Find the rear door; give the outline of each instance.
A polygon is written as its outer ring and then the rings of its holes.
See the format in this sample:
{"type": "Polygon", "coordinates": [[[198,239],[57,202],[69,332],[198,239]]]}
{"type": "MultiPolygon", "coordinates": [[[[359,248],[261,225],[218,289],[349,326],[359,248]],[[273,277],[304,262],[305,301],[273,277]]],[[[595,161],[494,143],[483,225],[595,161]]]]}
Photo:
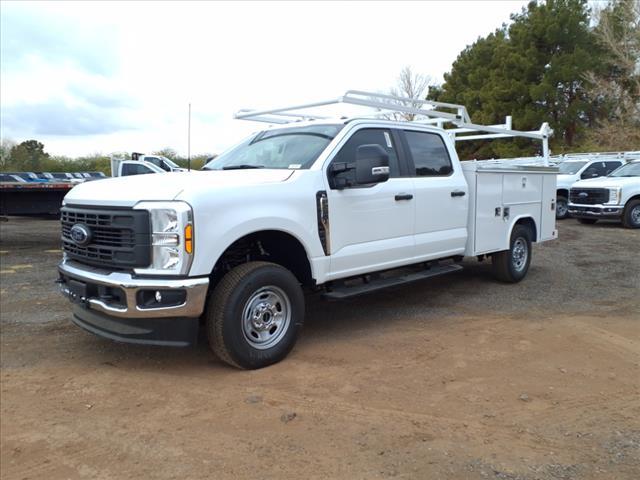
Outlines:
{"type": "Polygon", "coordinates": [[[469,194],[466,180],[461,169],[455,170],[448,148],[440,133],[407,129],[403,131],[404,149],[407,153],[414,185],[416,214],[414,238],[416,260],[425,260],[463,254],[467,238],[467,221],[469,194]]]}

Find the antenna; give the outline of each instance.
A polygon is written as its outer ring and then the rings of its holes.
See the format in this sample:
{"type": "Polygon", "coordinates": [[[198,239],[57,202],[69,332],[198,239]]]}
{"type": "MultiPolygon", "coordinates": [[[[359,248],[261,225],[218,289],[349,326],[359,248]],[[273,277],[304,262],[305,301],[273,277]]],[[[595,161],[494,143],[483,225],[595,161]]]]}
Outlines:
{"type": "Polygon", "coordinates": [[[191,123],[191,103],[189,103],[188,106],[188,171],[192,170],[191,169],[190,147],[190,143],[191,123]]]}

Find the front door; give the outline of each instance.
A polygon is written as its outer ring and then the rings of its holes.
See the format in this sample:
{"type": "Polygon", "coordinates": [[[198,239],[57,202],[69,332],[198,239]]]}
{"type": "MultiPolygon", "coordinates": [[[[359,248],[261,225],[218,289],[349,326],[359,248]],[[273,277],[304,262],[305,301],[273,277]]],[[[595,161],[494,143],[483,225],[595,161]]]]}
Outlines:
{"type": "Polygon", "coordinates": [[[401,159],[391,131],[387,129],[375,128],[362,128],[354,132],[343,145],[331,162],[354,163],[357,146],[375,144],[383,147],[389,156],[390,177],[387,181],[370,186],[355,186],[341,189],[331,188],[327,189],[329,223],[330,273],[328,278],[339,278],[393,267],[410,262],[414,252],[413,233],[415,217],[415,203],[413,199],[413,179],[400,176],[400,163],[401,159]]]}

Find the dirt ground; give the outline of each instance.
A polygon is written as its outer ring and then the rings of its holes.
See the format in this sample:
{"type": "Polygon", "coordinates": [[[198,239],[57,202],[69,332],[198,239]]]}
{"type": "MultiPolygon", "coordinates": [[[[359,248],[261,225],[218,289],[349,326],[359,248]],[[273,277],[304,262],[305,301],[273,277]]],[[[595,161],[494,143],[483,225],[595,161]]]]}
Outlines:
{"type": "Polygon", "coordinates": [[[574,219],[559,223],[560,240],[536,246],[530,275],[519,285],[503,285],[492,281],[487,263],[468,262],[464,272],[342,303],[327,303],[308,297],[306,325],[298,345],[284,362],[262,370],[242,372],[218,362],[203,344],[193,349],[126,346],[93,336],[70,324],[70,305],[55,291],[56,263],[60,258],[56,221],[13,219],[1,226],[0,476],[4,479],[147,479],[383,479],[640,479],[640,231],[625,230],[616,224],[579,225],[574,219]]]}

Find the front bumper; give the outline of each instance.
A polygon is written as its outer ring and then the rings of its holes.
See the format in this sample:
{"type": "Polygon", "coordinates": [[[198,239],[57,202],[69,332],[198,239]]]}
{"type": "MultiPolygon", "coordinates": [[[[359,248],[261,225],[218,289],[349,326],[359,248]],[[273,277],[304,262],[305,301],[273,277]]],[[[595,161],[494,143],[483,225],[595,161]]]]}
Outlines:
{"type": "Polygon", "coordinates": [[[581,205],[569,203],[568,207],[568,211],[572,217],[579,218],[621,218],[625,206],[620,205],[581,205]]]}
{"type": "Polygon", "coordinates": [[[167,345],[186,345],[193,343],[197,334],[198,318],[204,310],[209,281],[208,277],[178,279],[162,278],[137,278],[126,272],[111,272],[65,260],[58,266],[60,290],[74,305],[74,322],[92,333],[116,340],[132,343],[167,345]]]}

